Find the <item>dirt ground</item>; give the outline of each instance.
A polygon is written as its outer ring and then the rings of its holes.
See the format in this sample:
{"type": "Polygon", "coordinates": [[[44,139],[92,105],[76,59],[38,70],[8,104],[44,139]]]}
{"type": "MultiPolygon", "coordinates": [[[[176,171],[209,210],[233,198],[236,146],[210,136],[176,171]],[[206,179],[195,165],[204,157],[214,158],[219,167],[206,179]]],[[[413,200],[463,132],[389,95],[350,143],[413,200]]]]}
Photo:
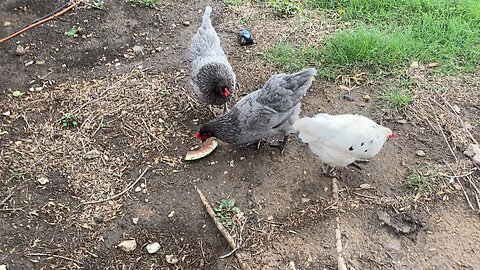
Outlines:
{"type": "MultiPolygon", "coordinates": [[[[350,86],[354,101],[343,100],[345,80],[327,81],[318,77],[304,99],[302,115],[311,115],[320,111],[331,113],[357,113],[371,116],[397,133],[398,139],[387,143],[381,153],[361,169],[339,169],[339,203],[332,199],[332,180],[321,174],[321,162],[297,139],[293,139],[283,156],[268,147],[237,147],[221,144],[213,154],[196,162],[183,161],[184,153],[198,143],[193,136],[200,126],[212,117],[207,108],[196,101],[189,88],[186,52],[192,37],[200,23],[201,11],[206,3],[214,6],[213,22],[242,87],[241,96],[260,87],[277,69],[261,60],[264,49],[280,39],[320,42],[324,36],[342,26],[332,18],[277,18],[269,8],[261,9],[252,5],[230,8],[217,1],[161,1],[157,9],[134,7],[125,1],[106,1],[106,10],[94,9],[84,4],[63,16],[33,29],[0,45],[0,180],[0,264],[12,269],[240,269],[234,256],[218,258],[231,250],[205,210],[194,188],[198,187],[212,203],[232,197],[246,216],[241,251],[249,256],[256,269],[338,269],[335,230],[340,225],[344,257],[349,269],[480,269],[480,234],[479,211],[474,186],[479,187],[479,170],[463,153],[467,145],[480,138],[480,74],[453,76],[432,75],[433,66],[423,65],[405,71],[414,80],[415,103],[405,111],[392,113],[378,104],[377,98],[392,81],[388,80],[368,80],[350,86]],[[240,19],[250,15],[249,25],[257,44],[245,47],[238,45],[236,34],[243,28],[240,19]],[[408,184],[408,178],[415,170],[424,175],[427,183],[418,195],[408,184]],[[86,204],[121,192],[140,176],[140,181],[131,190],[110,201],[86,204]],[[138,248],[128,253],[115,247],[122,241],[135,238],[138,248]],[[79,124],[75,127],[62,127],[61,120],[65,113],[73,113],[79,124]],[[63,34],[74,25],[83,28],[78,38],[69,38],[63,34]],[[160,243],[160,251],[148,255],[145,246],[152,242],[160,243]],[[387,213],[400,232],[379,217],[387,213]],[[166,261],[166,255],[174,255],[179,260],[174,265],[166,261]],[[24,46],[25,54],[16,55],[18,45],[24,46]],[[20,97],[11,95],[16,89],[25,93],[20,97]],[[470,198],[473,209],[467,203],[465,193],[470,198]]],[[[65,1],[2,0],[0,4],[0,38],[52,11],[65,1]]]]}

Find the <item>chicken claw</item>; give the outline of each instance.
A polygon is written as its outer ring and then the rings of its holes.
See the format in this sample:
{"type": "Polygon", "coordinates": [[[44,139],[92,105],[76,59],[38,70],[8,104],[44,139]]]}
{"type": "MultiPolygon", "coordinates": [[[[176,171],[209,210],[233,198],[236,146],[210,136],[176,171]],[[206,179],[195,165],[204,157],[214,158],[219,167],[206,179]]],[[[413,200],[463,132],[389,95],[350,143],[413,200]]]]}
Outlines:
{"type": "Polygon", "coordinates": [[[284,151],[288,141],[288,135],[286,135],[282,141],[279,140],[275,142],[270,142],[269,145],[270,147],[274,147],[279,149],[281,154],[283,155],[284,151]]]}

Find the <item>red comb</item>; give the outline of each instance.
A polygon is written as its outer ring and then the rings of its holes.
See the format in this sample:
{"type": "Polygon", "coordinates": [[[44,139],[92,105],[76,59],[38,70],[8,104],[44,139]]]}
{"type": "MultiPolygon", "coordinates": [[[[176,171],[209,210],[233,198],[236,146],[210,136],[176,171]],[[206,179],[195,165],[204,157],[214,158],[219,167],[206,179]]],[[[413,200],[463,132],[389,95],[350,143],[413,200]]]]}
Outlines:
{"type": "Polygon", "coordinates": [[[226,87],[224,88],[225,94],[224,92],[226,98],[227,97],[228,97],[230,93],[229,92],[228,88],[226,87]]]}
{"type": "Polygon", "coordinates": [[[195,135],[196,138],[201,140],[201,137],[200,132],[197,132],[195,135]]]}
{"type": "Polygon", "coordinates": [[[391,139],[396,139],[396,137],[397,137],[395,133],[392,133],[390,136],[391,139]]]}

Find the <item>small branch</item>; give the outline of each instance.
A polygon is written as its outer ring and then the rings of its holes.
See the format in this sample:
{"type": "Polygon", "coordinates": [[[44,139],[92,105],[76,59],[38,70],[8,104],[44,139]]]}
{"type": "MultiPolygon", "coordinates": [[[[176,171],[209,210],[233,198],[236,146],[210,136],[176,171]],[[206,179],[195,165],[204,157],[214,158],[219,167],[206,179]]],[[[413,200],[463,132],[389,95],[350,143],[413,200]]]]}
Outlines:
{"type": "Polygon", "coordinates": [[[85,205],[90,204],[100,203],[112,200],[122,195],[127,192],[136,185],[139,181],[145,174],[148,170],[149,168],[147,167],[139,176],[134,182],[129,185],[126,189],[121,192],[117,194],[107,198],[94,201],[82,202],[81,204],[85,205]]]}
{"type": "Polygon", "coordinates": [[[82,263],[74,259],[67,257],[59,255],[43,253],[29,253],[25,255],[28,256],[46,256],[51,257],[58,258],[74,262],[81,265],[82,263]]]}
{"type": "MultiPolygon", "coordinates": [[[[213,221],[218,230],[220,231],[229,245],[233,250],[232,252],[233,252],[239,249],[238,248],[232,236],[226,230],[222,224],[216,221],[216,216],[212,208],[203,194],[196,186],[194,186],[207,212],[213,221]]],[[[241,255],[237,252],[235,252],[235,256],[237,260],[240,265],[241,269],[245,270],[249,270],[251,269],[249,265],[245,262],[241,255]]]]}
{"type": "Polygon", "coordinates": [[[0,211],[23,211],[23,208],[2,208],[4,209],[0,208],[0,211]]]}
{"type": "Polygon", "coordinates": [[[378,199],[378,197],[375,197],[367,195],[357,192],[353,191],[355,192],[352,193],[356,195],[367,199],[374,200],[378,199]]]}
{"type": "Polygon", "coordinates": [[[7,197],[3,199],[0,203],[0,207],[1,206],[7,202],[13,195],[13,193],[9,193],[11,194],[7,195],[7,197]]]}
{"type": "MultiPolygon", "coordinates": [[[[337,224],[335,231],[336,244],[337,256],[338,254],[337,260],[338,270],[347,270],[347,269],[344,258],[343,259],[342,252],[343,248],[341,238],[340,220],[337,212],[336,222],[337,224]]],[[[339,201],[338,188],[337,184],[337,180],[334,176],[332,179],[332,194],[334,201],[334,202],[338,207],[339,201]]]]}
{"type": "Polygon", "coordinates": [[[428,103],[430,107],[435,118],[435,120],[445,141],[450,151],[455,159],[456,164],[458,161],[457,157],[454,152],[453,149],[448,141],[448,140],[445,134],[441,125],[440,124],[437,116],[430,101],[430,99],[428,99],[428,103]]]}
{"type": "Polygon", "coordinates": [[[461,124],[463,128],[467,133],[472,141],[474,143],[478,145],[479,144],[465,125],[463,121],[459,115],[457,113],[451,104],[441,95],[437,93],[443,100],[444,101],[446,105],[448,105],[457,118],[461,124]]]}
{"type": "MultiPolygon", "coordinates": [[[[464,188],[459,178],[456,178],[456,180],[460,186],[469,205],[471,209],[475,211],[475,209],[472,204],[465,189],[464,188]]],[[[455,175],[455,173],[453,169],[449,163],[445,160],[444,159],[444,163],[448,166],[447,167],[453,172],[451,173],[455,175]]]]}
{"type": "Polygon", "coordinates": [[[234,239],[233,238],[224,227],[222,224],[216,221],[216,215],[214,211],[201,191],[195,186],[195,188],[206,210],[209,215],[213,220],[217,228],[222,234],[231,248],[234,249],[236,248],[236,244],[234,239]]]}

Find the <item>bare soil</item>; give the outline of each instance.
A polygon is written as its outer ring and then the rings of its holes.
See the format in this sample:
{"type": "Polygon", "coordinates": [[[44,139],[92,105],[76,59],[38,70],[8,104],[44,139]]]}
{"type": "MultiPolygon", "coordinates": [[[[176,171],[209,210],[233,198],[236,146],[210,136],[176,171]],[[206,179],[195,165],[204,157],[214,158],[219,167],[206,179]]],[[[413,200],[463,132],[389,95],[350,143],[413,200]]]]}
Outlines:
{"type": "MultiPolygon", "coordinates": [[[[283,156],[268,147],[235,147],[222,143],[212,155],[195,162],[182,161],[185,152],[198,143],[192,135],[212,116],[205,106],[198,103],[189,88],[186,51],[200,22],[201,12],[207,2],[214,7],[213,22],[241,84],[241,96],[260,87],[276,70],[261,59],[264,48],[281,39],[320,42],[324,36],[343,25],[331,18],[277,18],[272,10],[251,5],[230,9],[217,1],[161,1],[157,9],[133,7],[128,1],[106,1],[106,10],[98,10],[84,4],[60,18],[50,21],[0,45],[0,192],[0,264],[10,269],[240,269],[234,257],[218,258],[231,250],[207,214],[194,188],[199,187],[208,199],[215,204],[223,198],[234,198],[246,217],[241,251],[249,255],[256,269],[292,269],[291,262],[299,269],[337,269],[336,232],[338,216],[342,233],[343,255],[350,269],[480,269],[480,224],[474,186],[480,187],[478,169],[463,153],[467,145],[480,138],[479,73],[454,77],[430,75],[432,67],[421,64],[418,68],[406,71],[415,80],[416,102],[404,111],[392,111],[381,105],[377,98],[392,82],[388,80],[363,80],[357,85],[350,79],[334,82],[318,78],[305,98],[303,115],[312,115],[316,112],[365,114],[393,129],[399,137],[396,141],[387,143],[382,152],[360,170],[348,168],[338,170],[340,202],[332,201],[331,180],[321,174],[322,163],[297,139],[293,139],[283,156]],[[243,28],[239,19],[247,15],[253,18],[248,24],[257,43],[244,48],[237,43],[237,33],[243,28]],[[415,170],[426,176],[427,183],[418,194],[408,184],[408,178],[415,170]],[[396,222],[414,231],[402,234],[378,218],[380,211],[388,213],[396,222]],[[108,202],[84,204],[112,196],[126,189],[146,169],[145,174],[131,190],[108,202]],[[127,253],[115,247],[122,241],[135,238],[138,247],[127,253]],[[71,112],[78,122],[78,126],[62,127],[61,118],[71,112]],[[63,33],[74,26],[83,28],[78,38],[68,38],[63,33]],[[156,254],[148,254],[145,245],[159,241],[161,248],[156,254]],[[354,101],[345,101],[343,83],[350,87],[354,101]],[[167,263],[165,255],[176,255],[177,264],[167,263]],[[15,54],[18,44],[27,49],[24,55],[15,54]],[[12,96],[14,89],[25,93],[20,97],[12,96]],[[463,189],[470,199],[474,210],[467,204],[463,189]],[[425,156],[415,155],[418,150],[424,151],[425,156]],[[48,182],[40,183],[43,176],[48,182]]],[[[0,38],[61,5],[63,1],[4,0],[0,4],[0,38]]]]}

